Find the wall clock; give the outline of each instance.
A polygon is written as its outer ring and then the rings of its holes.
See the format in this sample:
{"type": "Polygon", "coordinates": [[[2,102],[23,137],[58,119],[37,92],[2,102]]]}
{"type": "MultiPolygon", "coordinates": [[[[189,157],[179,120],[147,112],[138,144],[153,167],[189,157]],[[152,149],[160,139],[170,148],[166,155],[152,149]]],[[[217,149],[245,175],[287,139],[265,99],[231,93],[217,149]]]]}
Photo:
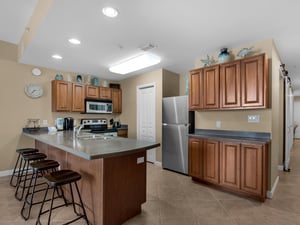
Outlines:
{"type": "Polygon", "coordinates": [[[25,92],[28,97],[34,98],[38,98],[42,96],[43,94],[43,89],[40,85],[36,84],[29,84],[25,86],[25,92]]]}

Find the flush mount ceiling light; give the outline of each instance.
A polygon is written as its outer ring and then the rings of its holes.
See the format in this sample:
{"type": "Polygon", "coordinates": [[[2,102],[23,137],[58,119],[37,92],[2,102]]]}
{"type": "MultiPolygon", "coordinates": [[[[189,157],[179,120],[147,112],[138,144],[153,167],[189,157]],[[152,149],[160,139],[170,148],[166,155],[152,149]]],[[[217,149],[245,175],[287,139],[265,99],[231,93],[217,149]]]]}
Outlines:
{"type": "Polygon", "coordinates": [[[130,58],[115,65],[110,67],[109,70],[110,71],[114,73],[122,74],[122,75],[142,69],[157,64],[161,61],[160,57],[157,56],[153,54],[147,53],[143,53],[143,54],[130,58]]]}
{"type": "Polygon", "coordinates": [[[81,44],[80,40],[73,38],[72,38],[68,40],[71,44],[77,45],[81,44]]]}
{"type": "Polygon", "coordinates": [[[52,58],[57,59],[62,59],[62,56],[58,55],[59,54],[56,54],[52,55],[52,58]]]}
{"type": "Polygon", "coordinates": [[[106,16],[112,18],[116,17],[118,15],[118,11],[114,8],[110,7],[105,7],[102,9],[102,13],[106,16]]]}

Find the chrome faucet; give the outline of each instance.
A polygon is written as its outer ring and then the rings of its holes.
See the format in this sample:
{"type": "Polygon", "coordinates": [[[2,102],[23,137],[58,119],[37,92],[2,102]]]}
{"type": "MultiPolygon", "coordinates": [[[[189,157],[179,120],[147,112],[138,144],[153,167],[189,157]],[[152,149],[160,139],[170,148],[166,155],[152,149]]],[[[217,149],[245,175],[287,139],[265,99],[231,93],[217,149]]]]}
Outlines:
{"type": "Polygon", "coordinates": [[[84,124],[81,124],[81,125],[74,128],[74,132],[76,132],[76,137],[78,137],[82,128],[84,127],[84,124]],[[76,129],[77,129],[77,130],[76,131],[76,129]]]}

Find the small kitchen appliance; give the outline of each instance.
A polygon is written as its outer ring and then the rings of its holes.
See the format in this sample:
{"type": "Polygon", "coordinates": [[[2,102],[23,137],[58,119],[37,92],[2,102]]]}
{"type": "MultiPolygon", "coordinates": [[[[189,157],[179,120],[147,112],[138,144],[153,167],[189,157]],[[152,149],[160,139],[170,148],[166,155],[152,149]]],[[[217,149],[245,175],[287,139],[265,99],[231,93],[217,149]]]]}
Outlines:
{"type": "Polygon", "coordinates": [[[64,130],[73,130],[74,124],[74,119],[71,117],[67,117],[65,118],[64,119],[64,125],[63,126],[64,130]]]}
{"type": "Polygon", "coordinates": [[[57,130],[63,130],[64,126],[63,127],[64,123],[64,119],[62,118],[56,118],[56,124],[57,130]]]}
{"type": "Polygon", "coordinates": [[[99,114],[103,113],[104,114],[111,114],[113,109],[113,105],[111,100],[101,99],[85,99],[85,113],[90,113],[99,114]]]}

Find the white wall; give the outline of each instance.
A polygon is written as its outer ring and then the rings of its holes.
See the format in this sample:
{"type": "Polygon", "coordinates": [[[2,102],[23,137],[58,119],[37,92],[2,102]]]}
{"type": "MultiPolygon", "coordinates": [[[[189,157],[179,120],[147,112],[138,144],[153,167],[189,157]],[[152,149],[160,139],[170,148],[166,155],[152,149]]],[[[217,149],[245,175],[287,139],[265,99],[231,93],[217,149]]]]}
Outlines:
{"type": "Polygon", "coordinates": [[[296,125],[297,123],[298,127],[296,130],[295,134],[295,138],[300,138],[300,96],[295,96],[294,99],[294,120],[296,125]]]}

